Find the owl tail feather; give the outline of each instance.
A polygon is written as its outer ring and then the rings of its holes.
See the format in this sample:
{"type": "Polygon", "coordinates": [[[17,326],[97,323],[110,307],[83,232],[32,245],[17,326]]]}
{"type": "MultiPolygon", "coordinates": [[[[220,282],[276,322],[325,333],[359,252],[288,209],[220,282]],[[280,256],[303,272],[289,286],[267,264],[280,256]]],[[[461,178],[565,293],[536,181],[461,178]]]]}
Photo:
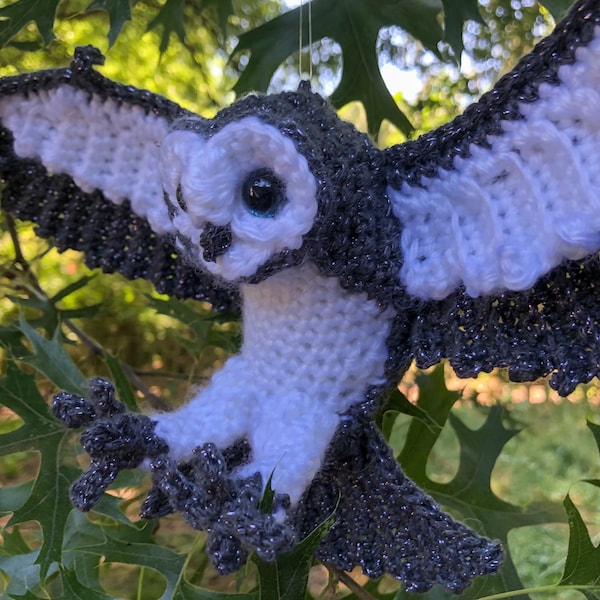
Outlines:
{"type": "Polygon", "coordinates": [[[361,413],[343,422],[333,440],[323,467],[307,491],[297,515],[297,529],[301,537],[314,528],[321,516],[335,511],[336,522],[320,546],[317,555],[325,563],[332,564],[341,570],[350,570],[359,565],[370,578],[378,578],[387,572],[402,581],[409,592],[424,592],[438,584],[459,595],[476,577],[497,573],[504,555],[500,543],[485,538],[448,515],[401,471],[383,438],[370,419],[361,413]]]}

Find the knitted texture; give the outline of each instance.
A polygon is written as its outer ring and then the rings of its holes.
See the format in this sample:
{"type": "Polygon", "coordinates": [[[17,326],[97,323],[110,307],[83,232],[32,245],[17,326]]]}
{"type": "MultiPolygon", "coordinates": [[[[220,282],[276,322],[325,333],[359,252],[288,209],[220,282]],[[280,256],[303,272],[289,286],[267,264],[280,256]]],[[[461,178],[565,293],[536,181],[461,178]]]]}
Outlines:
{"type": "MultiPolygon", "coordinates": [[[[71,488],[71,500],[79,510],[88,511],[95,505],[121,470],[136,467],[146,460],[152,473],[153,486],[142,505],[142,517],[147,518],[160,517],[179,510],[187,522],[195,528],[210,531],[207,547],[214,567],[222,574],[230,573],[243,565],[250,549],[266,560],[272,560],[277,553],[290,549],[295,539],[292,527],[278,522],[274,516],[261,511],[262,481],[258,473],[248,478],[232,477],[232,470],[249,460],[249,447],[244,441],[239,442],[221,452],[212,443],[197,447],[189,461],[178,463],[169,457],[169,447],[155,432],[156,423],[146,416],[128,413],[124,405],[115,398],[114,388],[110,382],[97,378],[90,381],[88,399],[64,392],[55,395],[52,406],[54,414],[70,428],[88,427],[81,437],[81,443],[91,459],[88,469],[71,488]]],[[[289,497],[276,495],[273,502],[273,510],[289,508],[289,497]]]]}
{"type": "Polygon", "coordinates": [[[406,583],[408,591],[423,592],[438,583],[455,593],[460,593],[475,577],[495,573],[501,563],[503,554],[501,546],[477,535],[469,528],[453,520],[403,474],[379,433],[360,407],[353,407],[343,420],[325,459],[323,468],[314,480],[296,517],[297,528],[303,534],[308,534],[324,515],[335,512],[336,523],[318,549],[319,558],[346,571],[359,564],[366,574],[374,578],[389,572],[406,583]]]}
{"type": "Polygon", "coordinates": [[[206,141],[193,131],[176,131],[166,137],[161,149],[165,192],[170,199],[174,210],[170,220],[177,232],[177,244],[182,249],[189,249],[191,261],[199,264],[205,269],[230,281],[251,275],[274,254],[283,250],[297,250],[302,246],[303,236],[311,229],[317,209],[316,184],[305,159],[297,150],[294,144],[275,127],[264,123],[255,117],[248,117],[228,124],[206,141]],[[280,180],[285,190],[285,201],[278,212],[277,218],[259,218],[239,201],[239,189],[243,182],[241,175],[267,170],[280,180]],[[199,242],[206,225],[215,226],[230,225],[230,235],[223,251],[208,258],[199,242]]]}
{"type": "Polygon", "coordinates": [[[206,121],[157,96],[110,82],[93,71],[100,57],[90,48],[78,51],[71,68],[0,79],[0,175],[6,187],[3,206],[22,218],[35,221],[39,235],[52,238],[57,247],[83,250],[89,265],[153,281],[161,292],[208,300],[218,309],[242,304],[243,348],[176,412],[150,418],[105,408],[94,387],[88,399],[59,395],[56,411],[67,425],[89,427],[82,441],[92,457],[91,469],[74,488],[74,501],[85,510],[96,501],[119,469],[149,464],[154,486],[142,510],[147,517],[179,511],[192,526],[209,531],[208,553],[221,573],[237,569],[252,549],[267,559],[288,548],[336,509],[336,523],[317,551],[319,556],[345,570],[359,565],[372,577],[391,572],[415,592],[440,584],[458,593],[476,576],[497,571],[502,555],[498,545],[455,522],[403,475],[371,420],[387,389],[395,384],[413,359],[424,368],[447,358],[461,377],[504,366],[513,380],[524,381],[551,374],[550,384],[564,394],[599,373],[600,306],[595,293],[600,270],[597,206],[600,97],[598,76],[600,5],[596,0],[580,0],[563,23],[490,92],[453,122],[418,139],[381,152],[303,84],[297,92],[245,97],[206,121]],[[259,498],[269,477],[278,496],[271,515],[260,513],[259,498]],[[135,146],[124,160],[116,160],[126,140],[135,146]],[[64,147],[72,136],[76,152],[64,147]]]}
{"type": "Polygon", "coordinates": [[[74,249],[84,252],[87,266],[109,272],[119,272],[129,279],[148,278],[160,292],[179,297],[208,300],[217,309],[236,308],[239,302],[235,290],[218,288],[213,280],[188,264],[174,246],[172,238],[165,234],[171,227],[166,207],[162,204],[162,186],[156,176],[158,159],[157,133],[166,131],[174,120],[190,114],[177,105],[161,97],[110,81],[93,70],[92,65],[102,63],[104,59],[94,47],[79,48],[69,69],[53,70],[0,79],[0,176],[5,187],[2,200],[2,207],[21,218],[35,222],[38,235],[52,239],[58,250],[74,249]],[[132,152],[128,134],[136,130],[137,152],[132,152]],[[57,107],[57,98],[66,101],[70,109],[64,112],[57,107]],[[52,166],[43,163],[39,153],[53,161],[52,166]],[[131,111],[131,119],[123,130],[127,112],[131,111]],[[67,156],[75,161],[72,170],[66,162],[67,156]],[[127,155],[144,159],[140,162],[132,162],[127,155]],[[153,181],[159,186],[150,191],[148,184],[153,181]],[[71,138],[78,151],[71,153],[71,138]],[[15,132],[6,125],[8,120],[14,125],[15,132]],[[20,143],[21,155],[15,150],[20,143]],[[152,225],[146,218],[152,216],[152,225]]]}
{"type": "Polygon", "coordinates": [[[409,293],[425,299],[443,299],[462,283],[470,296],[489,294],[497,290],[525,290],[565,259],[580,259],[600,248],[600,169],[594,159],[600,139],[600,77],[597,66],[600,61],[600,39],[594,39],[589,45],[578,49],[576,63],[558,67],[559,86],[544,82],[538,86],[536,102],[521,105],[521,119],[502,121],[499,132],[486,137],[486,146],[471,145],[469,157],[455,156],[451,168],[439,169],[435,176],[422,178],[420,187],[405,184],[398,190],[390,188],[389,192],[395,214],[403,224],[402,245],[404,263],[399,274],[409,293]],[[574,197],[577,201],[577,212],[572,211],[574,197]]]}
{"type": "Polygon", "coordinates": [[[351,406],[362,401],[368,389],[385,384],[384,365],[387,355],[386,340],[392,315],[362,294],[351,294],[343,290],[335,279],[320,276],[312,265],[285,270],[257,285],[242,285],[242,296],[244,309],[242,349],[239,355],[232,357],[202,390],[178,411],[156,416],[156,433],[167,441],[173,457],[183,459],[195,445],[211,442],[221,449],[242,438],[247,439],[252,449],[251,461],[241,469],[240,476],[247,477],[259,472],[264,483],[272,476],[273,489],[287,493],[295,505],[319,469],[326,451],[345,411],[351,406]]]}

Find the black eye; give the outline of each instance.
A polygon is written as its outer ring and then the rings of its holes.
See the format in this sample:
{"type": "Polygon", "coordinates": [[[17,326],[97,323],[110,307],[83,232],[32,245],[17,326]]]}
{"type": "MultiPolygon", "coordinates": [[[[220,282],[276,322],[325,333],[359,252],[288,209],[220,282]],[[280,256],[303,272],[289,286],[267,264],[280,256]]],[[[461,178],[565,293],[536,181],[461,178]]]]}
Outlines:
{"type": "Polygon", "coordinates": [[[246,205],[252,214],[259,217],[274,217],[285,200],[284,187],[283,183],[277,178],[271,170],[267,169],[260,169],[249,174],[243,182],[241,191],[243,200],[246,205]]]}

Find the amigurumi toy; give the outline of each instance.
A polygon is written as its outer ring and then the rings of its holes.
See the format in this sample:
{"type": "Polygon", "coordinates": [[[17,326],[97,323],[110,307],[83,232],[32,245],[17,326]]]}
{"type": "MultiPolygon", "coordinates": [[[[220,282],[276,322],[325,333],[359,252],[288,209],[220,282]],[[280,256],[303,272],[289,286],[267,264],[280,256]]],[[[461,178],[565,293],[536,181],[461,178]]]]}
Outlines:
{"type": "Polygon", "coordinates": [[[424,591],[438,583],[459,594],[475,577],[496,572],[502,560],[501,546],[455,521],[403,474],[372,419],[386,394],[413,361],[425,368],[447,358],[459,376],[468,377],[503,366],[514,382],[550,375],[550,385],[563,395],[597,375],[600,367],[600,302],[598,296],[600,233],[600,2],[578,1],[564,21],[488,93],[452,122],[416,140],[379,151],[304,83],[294,92],[246,97],[206,120],[161,97],[107,80],[93,68],[104,59],[93,47],[79,48],[70,67],[0,79],[0,177],[4,185],[3,209],[35,223],[38,235],[51,239],[58,249],[82,250],[90,267],[152,281],[160,293],[209,301],[216,310],[239,306],[243,316],[243,346],[193,399],[175,412],[143,416],[126,412],[108,381],[92,380],[87,399],[63,392],[54,397],[54,413],[70,427],[87,427],[81,442],[91,457],[91,467],[72,488],[72,501],[82,510],[90,509],[121,469],[143,466],[151,471],[153,486],[142,508],[144,516],[161,516],[177,510],[194,527],[209,532],[207,549],[215,567],[224,574],[240,567],[251,550],[268,560],[289,549],[332,513],[335,522],[317,550],[317,557],[344,570],[359,566],[372,578],[387,572],[403,581],[409,591],[424,591]],[[271,512],[261,511],[261,497],[269,481],[275,492],[271,512]]]}

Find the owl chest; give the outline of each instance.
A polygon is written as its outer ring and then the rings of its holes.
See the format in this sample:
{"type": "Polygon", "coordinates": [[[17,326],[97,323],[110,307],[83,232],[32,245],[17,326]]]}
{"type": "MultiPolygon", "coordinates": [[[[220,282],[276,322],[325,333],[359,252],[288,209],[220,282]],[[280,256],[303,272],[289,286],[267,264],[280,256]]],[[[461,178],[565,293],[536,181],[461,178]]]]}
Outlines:
{"type": "Polygon", "coordinates": [[[340,413],[362,400],[367,386],[384,384],[384,364],[388,354],[386,344],[392,316],[389,311],[384,311],[363,294],[351,294],[342,289],[336,279],[320,275],[312,265],[306,265],[286,270],[257,285],[243,286],[243,343],[240,356],[250,384],[257,389],[256,403],[262,403],[265,398],[276,398],[275,402],[281,403],[286,397],[304,398],[307,403],[317,405],[320,410],[340,413]]]}

